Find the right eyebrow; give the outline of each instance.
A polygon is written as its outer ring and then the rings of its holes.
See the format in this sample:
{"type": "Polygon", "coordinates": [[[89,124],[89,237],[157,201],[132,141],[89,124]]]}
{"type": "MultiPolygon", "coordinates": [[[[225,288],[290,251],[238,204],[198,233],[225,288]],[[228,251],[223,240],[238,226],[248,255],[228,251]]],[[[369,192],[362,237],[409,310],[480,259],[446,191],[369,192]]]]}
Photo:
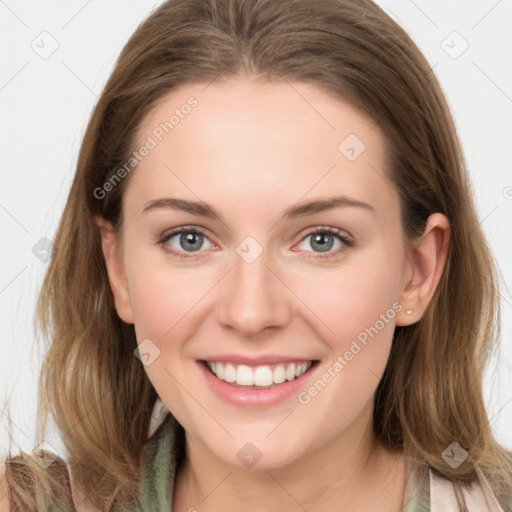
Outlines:
{"type": "Polygon", "coordinates": [[[216,218],[221,220],[221,216],[211,207],[207,203],[174,198],[161,198],[147,202],[141,213],[145,213],[154,209],[171,209],[183,211],[197,216],[201,216],[209,218],[216,218]]]}

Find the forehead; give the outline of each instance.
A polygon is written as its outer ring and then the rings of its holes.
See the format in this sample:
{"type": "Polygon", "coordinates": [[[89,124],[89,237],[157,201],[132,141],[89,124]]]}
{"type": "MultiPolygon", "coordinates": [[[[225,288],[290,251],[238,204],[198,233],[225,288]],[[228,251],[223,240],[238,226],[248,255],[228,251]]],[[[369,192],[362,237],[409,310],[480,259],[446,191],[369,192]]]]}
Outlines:
{"type": "Polygon", "coordinates": [[[306,196],[324,196],[339,193],[372,203],[396,202],[397,197],[384,170],[385,142],[379,129],[372,120],[354,107],[311,84],[281,82],[262,83],[246,79],[232,79],[219,82],[185,85],[161,98],[139,127],[135,149],[146,145],[151,148],[138,163],[126,193],[140,206],[147,201],[168,194],[228,206],[232,203],[258,211],[273,204],[288,205],[306,196]]]}

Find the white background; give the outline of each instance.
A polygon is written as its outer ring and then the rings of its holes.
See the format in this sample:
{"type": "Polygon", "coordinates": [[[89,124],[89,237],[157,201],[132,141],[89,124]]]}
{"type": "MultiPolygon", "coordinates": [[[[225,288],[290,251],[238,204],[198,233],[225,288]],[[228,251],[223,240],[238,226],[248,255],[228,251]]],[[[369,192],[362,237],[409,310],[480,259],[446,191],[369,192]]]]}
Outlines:
{"type": "MultiPolygon", "coordinates": [[[[15,443],[24,450],[31,451],[35,423],[37,376],[42,355],[33,328],[35,299],[46,267],[32,252],[32,247],[43,237],[53,238],[72,178],[82,135],[90,113],[122,47],[138,24],[159,3],[151,0],[72,0],[48,1],[0,0],[0,141],[0,225],[2,240],[0,275],[0,431],[5,430],[7,409],[12,417],[15,443]],[[46,59],[41,58],[31,46],[47,48],[58,44],[56,51],[46,59]]],[[[447,96],[465,151],[481,222],[502,273],[502,337],[499,351],[488,371],[485,390],[492,427],[501,443],[512,449],[512,330],[511,262],[512,172],[510,152],[512,141],[512,0],[506,0],[434,0],[379,0],[379,4],[410,33],[431,64],[447,96]],[[457,58],[453,59],[467,44],[469,48],[457,58]]],[[[7,435],[0,432],[0,449],[7,448],[7,435]]]]}

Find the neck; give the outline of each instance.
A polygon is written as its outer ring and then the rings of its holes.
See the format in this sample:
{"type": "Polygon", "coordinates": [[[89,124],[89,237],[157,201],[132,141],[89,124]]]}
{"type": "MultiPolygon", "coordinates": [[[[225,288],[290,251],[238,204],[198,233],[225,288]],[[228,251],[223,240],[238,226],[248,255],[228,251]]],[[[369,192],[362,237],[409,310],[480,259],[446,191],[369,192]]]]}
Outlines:
{"type": "Polygon", "coordinates": [[[347,510],[353,512],[367,510],[392,511],[401,510],[405,484],[405,463],[400,454],[393,452],[378,441],[373,431],[370,412],[362,424],[354,425],[350,432],[343,432],[318,449],[303,452],[293,463],[276,468],[240,468],[227,464],[213,455],[205,446],[196,439],[186,436],[186,456],[176,478],[172,510],[181,511],[198,509],[202,512],[213,512],[229,510],[247,511],[264,510],[268,512],[287,510],[347,510]]]}

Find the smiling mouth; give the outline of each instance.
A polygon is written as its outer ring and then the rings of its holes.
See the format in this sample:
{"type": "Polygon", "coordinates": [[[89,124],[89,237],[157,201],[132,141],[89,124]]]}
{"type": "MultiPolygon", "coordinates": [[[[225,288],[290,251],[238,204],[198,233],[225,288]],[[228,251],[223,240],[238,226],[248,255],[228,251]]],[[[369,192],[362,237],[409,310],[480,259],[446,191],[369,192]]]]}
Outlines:
{"type": "Polygon", "coordinates": [[[214,362],[202,360],[201,362],[205,365],[209,372],[213,374],[217,378],[233,386],[260,389],[270,388],[299,378],[306,373],[320,361],[314,360],[304,362],[292,362],[267,365],[250,366],[242,364],[238,364],[227,362],[214,362]]]}

